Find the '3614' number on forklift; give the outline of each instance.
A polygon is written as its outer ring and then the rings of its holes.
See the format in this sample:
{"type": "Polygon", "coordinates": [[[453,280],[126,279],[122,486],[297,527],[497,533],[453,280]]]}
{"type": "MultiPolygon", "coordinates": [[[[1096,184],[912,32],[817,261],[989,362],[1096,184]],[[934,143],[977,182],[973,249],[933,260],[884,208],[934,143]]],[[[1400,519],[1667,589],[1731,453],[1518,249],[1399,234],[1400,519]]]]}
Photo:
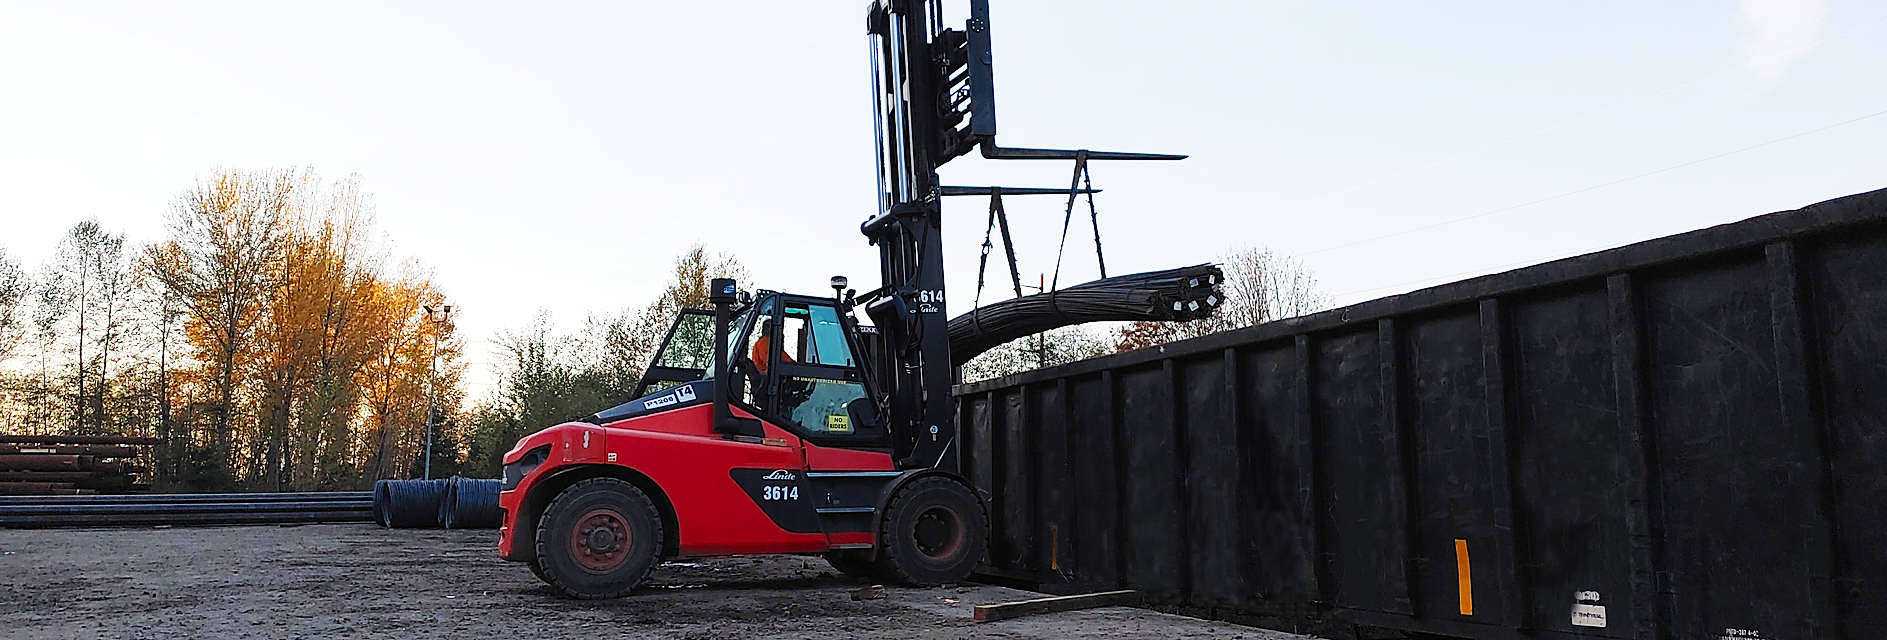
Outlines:
{"type": "Polygon", "coordinates": [[[799,500],[799,492],[797,486],[763,486],[763,499],[775,501],[782,500],[799,500]]]}

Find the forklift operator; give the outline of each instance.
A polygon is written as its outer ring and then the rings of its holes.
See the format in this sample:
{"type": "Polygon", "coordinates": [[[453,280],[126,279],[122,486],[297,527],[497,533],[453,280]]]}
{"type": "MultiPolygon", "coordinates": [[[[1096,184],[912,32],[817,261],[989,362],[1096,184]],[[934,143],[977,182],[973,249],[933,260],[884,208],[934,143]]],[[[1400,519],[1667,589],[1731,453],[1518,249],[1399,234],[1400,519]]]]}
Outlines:
{"type": "MultiPolygon", "coordinates": [[[[754,363],[757,375],[766,375],[769,371],[770,358],[772,353],[771,344],[771,338],[777,327],[778,323],[777,319],[767,319],[761,326],[761,333],[754,342],[750,355],[750,360],[754,363]]],[[[790,363],[795,362],[790,354],[782,352],[781,356],[784,362],[790,363]]]]}

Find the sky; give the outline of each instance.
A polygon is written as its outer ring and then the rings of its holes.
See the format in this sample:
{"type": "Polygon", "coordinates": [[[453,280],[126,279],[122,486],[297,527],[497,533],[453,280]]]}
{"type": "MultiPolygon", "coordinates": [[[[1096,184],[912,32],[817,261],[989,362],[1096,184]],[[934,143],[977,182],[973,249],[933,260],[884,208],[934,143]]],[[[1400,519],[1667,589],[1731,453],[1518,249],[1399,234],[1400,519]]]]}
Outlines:
{"type": "MultiPolygon", "coordinates": [[[[395,258],[421,261],[458,305],[475,397],[492,387],[490,336],[547,310],[562,327],[653,299],[674,256],[696,243],[739,256],[762,288],[822,294],[829,276],[845,273],[860,290],[876,286],[876,252],[857,231],[875,205],[863,1],[507,3],[10,2],[0,5],[0,246],[30,266],[47,258],[66,226],[90,216],[140,242],[162,238],[165,211],[177,193],[218,168],[311,167],[330,179],[357,172],[377,203],[377,227],[395,258]]],[[[1096,163],[1092,172],[1110,273],[1196,264],[1238,248],[1261,247],[1302,259],[1337,303],[1351,303],[1887,187],[1887,2],[1828,0],[1537,3],[995,1],[991,16],[1000,139],[1004,145],[1186,153],[1185,161],[1096,163]]],[[[987,203],[958,197],[945,206],[951,311],[970,308],[987,203]]],[[[1024,274],[1052,271],[1063,203],[1053,198],[1008,199],[1024,274]]],[[[945,184],[1066,186],[1070,164],[963,158],[942,169],[945,184]]],[[[1079,223],[1069,237],[1063,283],[1095,278],[1091,231],[1079,223]]]]}

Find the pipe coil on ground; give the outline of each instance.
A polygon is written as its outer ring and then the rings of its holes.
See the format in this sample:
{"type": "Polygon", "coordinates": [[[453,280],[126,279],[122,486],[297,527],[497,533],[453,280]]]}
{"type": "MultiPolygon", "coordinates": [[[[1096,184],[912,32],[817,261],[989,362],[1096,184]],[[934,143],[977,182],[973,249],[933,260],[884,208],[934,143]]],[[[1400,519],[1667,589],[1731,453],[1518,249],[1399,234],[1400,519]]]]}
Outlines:
{"type": "Polygon", "coordinates": [[[502,480],[453,477],[442,510],[442,525],[450,529],[497,528],[500,524],[499,494],[503,485],[502,480]]]}
{"type": "Polygon", "coordinates": [[[382,526],[394,528],[436,528],[442,525],[440,513],[450,481],[443,479],[430,480],[380,480],[375,483],[373,509],[375,518],[382,526]]]}

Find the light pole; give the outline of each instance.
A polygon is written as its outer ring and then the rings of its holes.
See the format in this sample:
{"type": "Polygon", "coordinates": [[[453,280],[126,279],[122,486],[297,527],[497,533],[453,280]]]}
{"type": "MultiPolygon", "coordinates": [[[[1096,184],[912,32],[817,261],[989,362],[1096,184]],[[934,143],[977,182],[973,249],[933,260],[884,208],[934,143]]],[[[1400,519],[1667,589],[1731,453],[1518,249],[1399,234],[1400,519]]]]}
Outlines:
{"type": "Polygon", "coordinates": [[[440,335],[439,326],[441,321],[449,321],[452,305],[443,305],[441,317],[436,319],[434,309],[429,305],[423,305],[428,321],[431,325],[433,337],[432,352],[429,363],[429,377],[425,427],[425,439],[423,459],[423,477],[429,480],[434,424],[434,409],[436,398],[437,354],[440,335]]]}

